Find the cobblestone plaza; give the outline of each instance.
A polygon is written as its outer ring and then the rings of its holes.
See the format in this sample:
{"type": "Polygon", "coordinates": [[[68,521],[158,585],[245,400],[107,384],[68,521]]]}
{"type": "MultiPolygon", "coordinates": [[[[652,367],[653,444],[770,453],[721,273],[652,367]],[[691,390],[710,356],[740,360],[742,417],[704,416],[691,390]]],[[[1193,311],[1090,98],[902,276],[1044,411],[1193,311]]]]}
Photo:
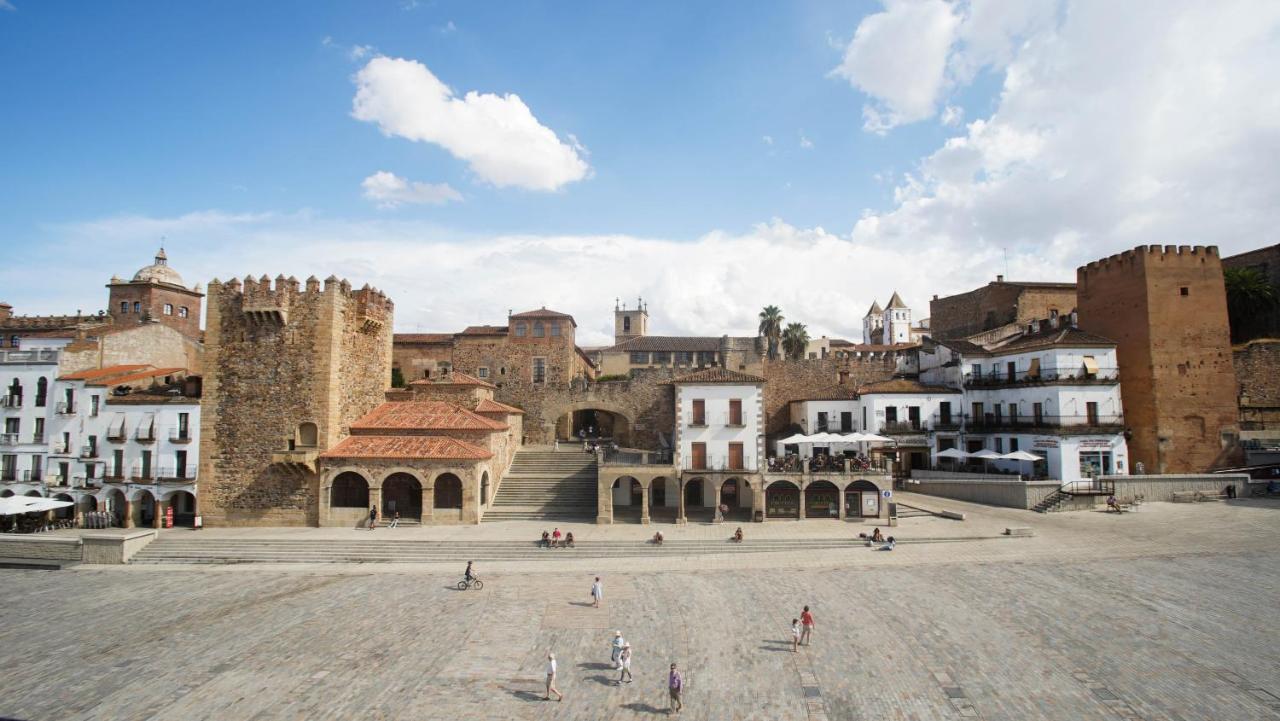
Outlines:
{"type": "MultiPolygon", "coordinates": [[[[1280,503],[1259,501],[1239,504],[1151,504],[1136,514],[1070,513],[1048,517],[948,503],[968,511],[976,529],[1018,518],[1036,523],[1036,538],[900,545],[890,554],[851,544],[847,550],[717,558],[564,560],[482,565],[483,591],[454,590],[460,568],[405,564],[89,568],[60,572],[0,570],[6,594],[0,636],[0,717],[27,719],[645,719],[666,713],[665,670],[673,660],[686,672],[685,719],[1280,719],[1280,637],[1274,618],[1280,589],[1280,503]],[[617,687],[607,644],[617,628],[633,646],[635,682],[617,687]],[[806,603],[817,617],[813,645],[791,653],[789,625],[806,603]],[[544,654],[557,653],[563,703],[542,701],[544,654]],[[591,609],[588,591],[596,573],[606,582],[603,608],[591,609]]],[[[896,531],[904,538],[926,535],[935,519],[907,519],[896,531]]],[[[786,535],[787,523],[747,529],[786,535]]],[[[813,524],[792,524],[793,533],[813,534],[813,524]]],[[[723,527],[701,526],[688,533],[720,533],[723,527]]]]}

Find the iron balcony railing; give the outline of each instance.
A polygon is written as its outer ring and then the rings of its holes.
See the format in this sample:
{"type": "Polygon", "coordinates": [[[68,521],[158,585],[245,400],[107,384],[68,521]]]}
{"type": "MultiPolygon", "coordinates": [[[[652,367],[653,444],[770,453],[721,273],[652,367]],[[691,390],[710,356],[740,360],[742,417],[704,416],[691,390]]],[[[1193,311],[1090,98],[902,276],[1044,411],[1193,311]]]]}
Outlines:
{"type": "Polygon", "coordinates": [[[56,404],[55,411],[57,415],[75,415],[75,404],[72,402],[67,402],[63,401],[56,404]]]}
{"type": "Polygon", "coordinates": [[[23,399],[21,395],[5,395],[0,397],[0,407],[9,408],[21,408],[23,399]]]}
{"type": "Polygon", "coordinates": [[[1118,383],[1120,378],[1118,368],[1099,368],[1096,373],[1087,371],[1082,367],[1067,369],[1052,368],[1035,371],[1017,371],[1011,375],[1004,369],[992,369],[980,374],[967,373],[962,377],[965,388],[984,388],[1005,387],[1013,385],[1030,385],[1059,383],[1083,385],[1088,384],[1108,385],[1118,383]]]}
{"type": "Polygon", "coordinates": [[[11,482],[16,482],[18,477],[16,468],[7,468],[0,469],[0,481],[11,482]]]}
{"type": "Polygon", "coordinates": [[[158,478],[162,481],[181,481],[194,480],[196,473],[196,465],[184,465],[186,466],[168,467],[160,467],[158,474],[158,478]]]}
{"type": "Polygon", "coordinates": [[[16,433],[6,433],[0,434],[0,445],[10,446],[19,444],[19,434],[15,432],[16,433]]]}
{"type": "Polygon", "coordinates": [[[152,482],[156,480],[156,467],[145,467],[135,466],[130,473],[130,479],[135,482],[152,482]]]}
{"type": "Polygon", "coordinates": [[[1043,415],[996,416],[992,414],[986,414],[981,418],[971,418],[965,423],[968,430],[979,432],[993,431],[1049,429],[1085,430],[1094,429],[1101,431],[1123,430],[1124,423],[1123,414],[1043,415]]]}
{"type": "MultiPolygon", "coordinates": [[[[46,478],[42,470],[38,469],[23,470],[23,478],[24,482],[41,482],[46,478]]],[[[52,479],[49,480],[52,484],[52,479]]]]}
{"type": "Polygon", "coordinates": [[[40,432],[33,432],[32,437],[31,444],[43,444],[45,441],[45,437],[44,433],[40,432]]]}
{"type": "Polygon", "coordinates": [[[98,457],[98,450],[96,446],[86,445],[80,449],[79,457],[83,459],[90,459],[98,457]]]}
{"type": "Polygon", "coordinates": [[[175,428],[170,429],[169,438],[170,442],[175,443],[188,443],[192,441],[192,435],[190,429],[175,428]]]}
{"type": "Polygon", "coordinates": [[[756,469],[749,464],[745,458],[742,464],[732,464],[727,456],[716,456],[705,459],[701,465],[695,465],[695,459],[689,457],[683,458],[682,469],[692,471],[729,471],[747,473],[753,473],[756,469]]]}
{"type": "Polygon", "coordinates": [[[673,463],[672,452],[668,450],[647,451],[630,449],[606,450],[601,461],[602,465],[662,465],[669,466],[673,463]]]}
{"type": "Polygon", "coordinates": [[[900,420],[898,421],[887,421],[882,423],[879,429],[879,433],[884,434],[905,434],[927,432],[929,429],[927,421],[921,420],[900,420]]]}
{"type": "Polygon", "coordinates": [[[961,413],[953,413],[943,414],[939,413],[932,416],[929,423],[932,429],[938,431],[952,431],[959,430],[962,426],[966,416],[961,413]]]}

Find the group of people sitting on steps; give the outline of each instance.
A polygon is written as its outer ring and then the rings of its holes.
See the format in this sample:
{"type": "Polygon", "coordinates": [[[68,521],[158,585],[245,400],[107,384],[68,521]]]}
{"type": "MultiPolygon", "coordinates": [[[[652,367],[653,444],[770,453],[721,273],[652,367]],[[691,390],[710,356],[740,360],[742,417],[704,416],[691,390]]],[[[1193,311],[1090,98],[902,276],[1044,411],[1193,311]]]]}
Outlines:
{"type": "Polygon", "coordinates": [[[557,527],[550,533],[544,530],[541,535],[539,545],[546,548],[560,547],[563,548],[571,548],[575,547],[575,541],[573,533],[571,531],[564,535],[563,540],[561,533],[557,527]]]}
{"type": "Polygon", "coordinates": [[[858,538],[865,540],[867,546],[870,547],[877,544],[883,544],[879,550],[892,551],[896,544],[896,539],[892,536],[885,537],[877,526],[871,535],[863,533],[859,533],[858,538]]]}

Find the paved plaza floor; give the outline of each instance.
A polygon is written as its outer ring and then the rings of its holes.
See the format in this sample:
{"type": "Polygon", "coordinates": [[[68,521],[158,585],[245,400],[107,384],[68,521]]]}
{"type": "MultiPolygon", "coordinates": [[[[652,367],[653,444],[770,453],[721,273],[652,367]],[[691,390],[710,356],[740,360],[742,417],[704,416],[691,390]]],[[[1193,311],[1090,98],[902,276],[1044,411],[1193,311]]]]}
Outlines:
{"type": "MultiPolygon", "coordinates": [[[[890,554],[857,547],[822,557],[742,554],[702,567],[696,559],[601,560],[600,569],[575,559],[483,568],[484,591],[454,590],[459,569],[399,565],[82,567],[62,572],[0,570],[0,718],[44,719],[644,719],[666,714],[666,666],[679,662],[687,682],[683,719],[1064,719],[1280,719],[1280,503],[1150,505],[1135,515],[1034,514],[944,502],[972,513],[962,530],[977,537],[1001,525],[1033,525],[1035,538],[901,545],[890,554]],[[635,683],[616,686],[607,644],[617,628],[633,646],[635,683]],[[791,653],[788,626],[807,603],[818,620],[812,646],[791,653]],[[558,654],[563,703],[541,701],[546,650],[558,654]],[[605,604],[591,609],[588,594],[595,573],[604,576],[605,604]]],[[[814,534],[812,523],[748,526],[752,534],[814,534]]],[[[895,532],[927,536],[937,519],[908,519],[895,532]]],[[[434,538],[468,537],[469,529],[422,529],[434,538]]],[[[258,531],[268,536],[306,531],[258,531]]]]}

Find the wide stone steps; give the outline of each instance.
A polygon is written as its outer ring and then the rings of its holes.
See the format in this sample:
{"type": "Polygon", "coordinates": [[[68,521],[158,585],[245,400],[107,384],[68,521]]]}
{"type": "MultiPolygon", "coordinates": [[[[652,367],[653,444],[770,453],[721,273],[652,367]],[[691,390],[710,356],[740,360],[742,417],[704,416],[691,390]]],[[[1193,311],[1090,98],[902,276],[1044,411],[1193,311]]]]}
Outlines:
{"type": "Polygon", "coordinates": [[[482,517],[483,522],[526,520],[554,521],[593,520],[597,513],[597,473],[595,456],[587,454],[563,453],[540,451],[519,451],[503,479],[489,508],[482,517]]]}
{"type": "MultiPolygon", "coordinates": [[[[136,564],[180,563],[186,564],[281,563],[426,563],[435,562],[557,560],[576,557],[615,558],[719,554],[827,551],[865,549],[865,543],[853,536],[835,538],[748,540],[741,544],[729,542],[727,530],[725,540],[669,540],[660,547],[643,540],[580,542],[575,549],[547,549],[539,547],[536,542],[496,541],[459,542],[455,541],[371,540],[238,539],[161,538],[151,543],[130,561],[136,564]]],[[[900,544],[976,540],[971,537],[899,540],[900,544]]]]}

